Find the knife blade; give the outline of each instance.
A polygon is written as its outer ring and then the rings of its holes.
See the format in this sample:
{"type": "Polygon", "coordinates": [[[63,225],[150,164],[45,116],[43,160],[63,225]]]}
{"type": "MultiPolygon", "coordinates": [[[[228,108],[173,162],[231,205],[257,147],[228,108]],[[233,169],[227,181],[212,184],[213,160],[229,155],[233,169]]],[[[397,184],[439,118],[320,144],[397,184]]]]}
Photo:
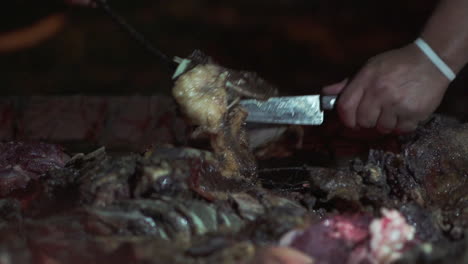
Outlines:
{"type": "Polygon", "coordinates": [[[240,105],[244,107],[248,112],[247,122],[256,123],[283,124],[306,125],[321,125],[324,120],[324,110],[332,110],[336,101],[336,96],[307,95],[303,96],[273,97],[264,101],[253,99],[241,100],[240,105]]]}

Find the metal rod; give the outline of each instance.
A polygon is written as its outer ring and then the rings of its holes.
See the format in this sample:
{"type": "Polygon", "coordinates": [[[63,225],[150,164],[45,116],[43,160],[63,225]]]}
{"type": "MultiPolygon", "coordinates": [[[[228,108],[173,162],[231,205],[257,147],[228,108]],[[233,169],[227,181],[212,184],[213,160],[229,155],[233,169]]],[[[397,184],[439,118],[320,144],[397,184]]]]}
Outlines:
{"type": "Polygon", "coordinates": [[[165,66],[169,68],[169,70],[173,71],[177,68],[178,64],[173,61],[165,54],[160,50],[153,45],[152,45],[150,41],[146,38],[133,27],[129,24],[127,22],[124,18],[117,13],[107,4],[106,0],[93,0],[97,5],[99,7],[113,19],[113,21],[117,24],[135,40],[143,46],[147,50],[161,61],[165,66]]]}

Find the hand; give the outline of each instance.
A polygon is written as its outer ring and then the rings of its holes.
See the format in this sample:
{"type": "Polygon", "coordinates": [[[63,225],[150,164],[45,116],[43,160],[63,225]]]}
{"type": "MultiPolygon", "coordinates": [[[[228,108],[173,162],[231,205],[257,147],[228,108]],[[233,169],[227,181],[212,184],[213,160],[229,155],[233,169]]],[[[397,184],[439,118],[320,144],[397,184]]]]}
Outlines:
{"type": "Polygon", "coordinates": [[[66,3],[74,5],[89,6],[96,7],[96,3],[92,0],[65,0],[66,3]]]}
{"type": "Polygon", "coordinates": [[[346,81],[325,87],[322,93],[329,94],[340,94],[337,104],[337,110],[340,117],[346,126],[353,128],[359,127],[370,128],[376,128],[383,133],[396,132],[400,133],[411,132],[417,128],[418,123],[428,118],[436,109],[440,105],[441,101],[450,82],[420,50],[414,43],[403,48],[387,52],[370,59],[350,83],[346,81]]]}

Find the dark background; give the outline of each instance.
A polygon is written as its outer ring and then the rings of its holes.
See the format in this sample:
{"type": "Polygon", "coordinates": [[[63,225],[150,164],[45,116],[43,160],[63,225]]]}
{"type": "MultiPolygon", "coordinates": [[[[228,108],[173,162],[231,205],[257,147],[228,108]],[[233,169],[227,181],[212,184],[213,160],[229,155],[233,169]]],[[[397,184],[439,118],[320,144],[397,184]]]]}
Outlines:
{"type": "MultiPolygon", "coordinates": [[[[352,75],[369,58],[381,52],[407,44],[415,39],[438,1],[426,0],[404,0],[381,1],[359,0],[352,1],[320,0],[145,0],[138,1],[108,0],[111,5],[156,45],[170,56],[187,56],[194,49],[200,49],[212,56],[221,64],[228,67],[256,71],[266,79],[279,86],[282,94],[302,94],[319,92],[321,87],[352,75]]],[[[0,53],[0,95],[63,95],[76,94],[101,95],[168,94],[171,87],[170,76],[160,63],[127,36],[104,14],[99,10],[66,6],[57,0],[30,1],[21,0],[4,2],[0,11],[0,35],[37,25],[39,21],[53,14],[63,13],[66,18],[58,33],[30,48],[0,53]]],[[[459,117],[466,116],[465,104],[467,100],[466,79],[463,74],[449,91],[441,108],[443,112],[459,117]]]]}

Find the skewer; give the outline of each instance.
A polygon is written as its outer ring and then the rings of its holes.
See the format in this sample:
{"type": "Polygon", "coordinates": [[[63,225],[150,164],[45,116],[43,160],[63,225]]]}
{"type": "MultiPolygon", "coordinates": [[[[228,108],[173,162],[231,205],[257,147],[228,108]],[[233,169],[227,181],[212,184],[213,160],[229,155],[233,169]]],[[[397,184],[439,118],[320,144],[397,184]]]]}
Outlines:
{"type": "Polygon", "coordinates": [[[107,4],[106,0],[93,0],[96,4],[102,10],[113,19],[113,21],[121,27],[124,31],[130,35],[130,37],[139,43],[165,65],[173,73],[179,65],[171,59],[159,49],[157,48],[145,37],[133,27],[121,16],[117,13],[107,4]]]}

